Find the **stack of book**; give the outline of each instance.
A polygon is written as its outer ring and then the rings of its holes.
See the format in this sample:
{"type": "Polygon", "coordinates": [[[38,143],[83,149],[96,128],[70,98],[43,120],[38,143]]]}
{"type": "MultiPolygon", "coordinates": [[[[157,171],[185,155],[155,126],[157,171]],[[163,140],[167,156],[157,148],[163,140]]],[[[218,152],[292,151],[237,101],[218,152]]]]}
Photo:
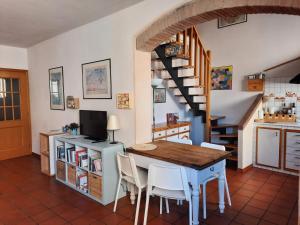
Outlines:
{"type": "Polygon", "coordinates": [[[71,148],[66,148],[66,150],[67,162],[71,163],[75,163],[76,159],[75,158],[75,147],[69,147],[71,148]]]}
{"type": "Polygon", "coordinates": [[[102,160],[100,154],[92,154],[94,155],[90,155],[89,160],[89,170],[92,172],[101,172],[102,170],[102,160]]]}
{"type": "Polygon", "coordinates": [[[84,168],[87,168],[88,166],[88,157],[87,150],[85,149],[80,150],[76,151],[76,162],[77,166],[84,168]]]}
{"type": "Polygon", "coordinates": [[[65,152],[64,145],[61,145],[57,146],[57,159],[63,159],[64,161],[65,157],[65,152]]]}
{"type": "Polygon", "coordinates": [[[76,177],[77,177],[76,181],[76,185],[78,189],[86,193],[88,193],[88,177],[87,177],[88,175],[86,171],[81,170],[77,170],[76,177]]]}

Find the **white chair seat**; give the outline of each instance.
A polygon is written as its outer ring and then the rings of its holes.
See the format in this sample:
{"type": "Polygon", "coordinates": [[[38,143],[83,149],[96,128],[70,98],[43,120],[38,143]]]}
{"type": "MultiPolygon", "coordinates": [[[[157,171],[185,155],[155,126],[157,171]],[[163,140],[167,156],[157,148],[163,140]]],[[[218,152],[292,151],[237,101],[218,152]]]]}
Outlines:
{"type": "Polygon", "coordinates": [[[180,190],[181,191],[177,190],[168,190],[156,187],[152,190],[153,195],[154,195],[170,199],[186,200],[185,199],[185,195],[184,191],[180,190]]]}
{"type": "MultiPolygon", "coordinates": [[[[141,168],[137,167],[137,173],[140,181],[140,185],[143,189],[144,188],[147,186],[148,172],[145,170],[141,168]]],[[[123,175],[123,179],[132,184],[135,184],[135,181],[133,177],[129,176],[123,175]]]]}

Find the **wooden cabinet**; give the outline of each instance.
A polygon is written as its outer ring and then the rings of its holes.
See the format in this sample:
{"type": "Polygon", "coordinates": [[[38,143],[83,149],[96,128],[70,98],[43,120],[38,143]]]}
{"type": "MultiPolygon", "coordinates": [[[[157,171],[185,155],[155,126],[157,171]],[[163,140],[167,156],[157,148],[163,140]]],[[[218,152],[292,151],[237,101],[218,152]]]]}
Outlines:
{"type": "Polygon", "coordinates": [[[300,130],[296,130],[286,129],[284,133],[284,149],[283,160],[284,170],[290,171],[293,172],[299,172],[300,168],[300,130]]]}
{"type": "Polygon", "coordinates": [[[171,138],[177,137],[180,138],[185,139],[189,139],[190,137],[190,131],[191,123],[182,121],[183,122],[178,122],[177,124],[173,124],[169,125],[165,123],[160,124],[156,124],[155,128],[153,128],[153,134],[154,140],[168,140],[171,138]]]}
{"type": "Polygon", "coordinates": [[[256,146],[256,164],[258,165],[270,167],[275,168],[281,168],[281,156],[280,158],[281,152],[281,129],[277,128],[261,127],[257,127],[256,146]]]}
{"type": "Polygon", "coordinates": [[[58,135],[63,134],[60,132],[41,132],[40,135],[40,147],[41,167],[41,172],[49,176],[51,176],[55,175],[55,169],[54,162],[55,164],[54,149],[54,141],[53,137],[58,135]]]}
{"type": "Polygon", "coordinates": [[[247,87],[249,92],[250,91],[263,91],[264,89],[264,80],[262,79],[251,79],[253,80],[248,80],[247,87]]]}

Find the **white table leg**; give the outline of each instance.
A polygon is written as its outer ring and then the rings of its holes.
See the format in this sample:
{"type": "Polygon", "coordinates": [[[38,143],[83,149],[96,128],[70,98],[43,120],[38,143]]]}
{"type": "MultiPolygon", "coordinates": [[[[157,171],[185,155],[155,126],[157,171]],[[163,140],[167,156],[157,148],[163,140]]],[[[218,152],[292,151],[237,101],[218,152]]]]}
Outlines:
{"type": "Polygon", "coordinates": [[[129,184],[130,186],[130,196],[131,204],[134,205],[135,203],[135,185],[131,184],[129,184]]]}
{"type": "Polygon", "coordinates": [[[190,180],[192,188],[192,212],[193,210],[192,215],[193,219],[192,224],[194,225],[198,225],[199,223],[199,201],[200,185],[198,179],[198,175],[197,171],[192,171],[191,176],[191,180],[190,180]]]}
{"type": "Polygon", "coordinates": [[[219,205],[220,213],[224,213],[225,206],[224,197],[224,193],[225,177],[224,171],[223,169],[220,173],[218,180],[218,187],[219,191],[218,189],[219,195],[219,205]]]}

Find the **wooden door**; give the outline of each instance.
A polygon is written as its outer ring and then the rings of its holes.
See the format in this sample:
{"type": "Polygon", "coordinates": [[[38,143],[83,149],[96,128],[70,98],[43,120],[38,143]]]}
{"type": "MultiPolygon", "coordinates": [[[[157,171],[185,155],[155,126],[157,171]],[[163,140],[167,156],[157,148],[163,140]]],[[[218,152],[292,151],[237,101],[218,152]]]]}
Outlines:
{"type": "Polygon", "coordinates": [[[257,136],[256,157],[256,163],[259,165],[271,167],[276,168],[280,168],[280,164],[281,160],[280,161],[281,143],[281,129],[276,128],[258,127],[257,130],[257,136]]]}
{"type": "Polygon", "coordinates": [[[22,70],[4,69],[0,69],[0,160],[8,159],[31,154],[31,137],[30,114],[28,79],[27,71],[22,70]]]}

